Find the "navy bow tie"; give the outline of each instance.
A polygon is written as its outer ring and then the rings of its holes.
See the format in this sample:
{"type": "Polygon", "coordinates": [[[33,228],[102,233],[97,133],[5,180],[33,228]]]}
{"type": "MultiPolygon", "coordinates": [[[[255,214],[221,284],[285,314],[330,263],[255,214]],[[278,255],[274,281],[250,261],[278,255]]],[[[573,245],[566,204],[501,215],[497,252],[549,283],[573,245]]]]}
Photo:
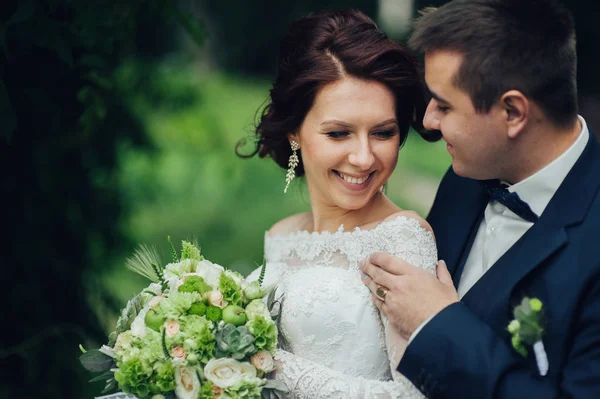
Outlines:
{"type": "Polygon", "coordinates": [[[506,185],[501,183],[499,180],[489,180],[481,182],[485,186],[490,197],[490,201],[497,201],[505,206],[514,213],[525,220],[534,223],[538,220],[539,216],[531,210],[530,206],[526,202],[522,200],[516,192],[509,192],[506,185]]]}

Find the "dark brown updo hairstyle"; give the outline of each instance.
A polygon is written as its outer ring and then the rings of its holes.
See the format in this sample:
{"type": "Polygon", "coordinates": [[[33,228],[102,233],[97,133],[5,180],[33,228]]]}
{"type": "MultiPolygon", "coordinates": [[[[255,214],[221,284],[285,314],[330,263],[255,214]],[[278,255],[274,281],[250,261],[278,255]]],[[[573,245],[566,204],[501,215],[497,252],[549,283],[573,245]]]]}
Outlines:
{"type": "MultiPolygon", "coordinates": [[[[437,141],[441,136],[437,133],[428,132],[423,128],[422,122],[427,103],[416,60],[406,48],[388,38],[368,16],[357,10],[346,10],[310,14],[293,23],[280,45],[278,74],[270,93],[270,101],[263,110],[256,127],[257,141],[255,152],[246,156],[272,157],[282,168],[287,169],[291,150],[288,135],[299,130],[319,90],[326,85],[348,76],[381,82],[390,89],[395,98],[396,116],[399,126],[401,146],[406,139],[411,126],[428,141],[437,141]]],[[[301,159],[296,171],[297,177],[305,174],[301,159]]]]}

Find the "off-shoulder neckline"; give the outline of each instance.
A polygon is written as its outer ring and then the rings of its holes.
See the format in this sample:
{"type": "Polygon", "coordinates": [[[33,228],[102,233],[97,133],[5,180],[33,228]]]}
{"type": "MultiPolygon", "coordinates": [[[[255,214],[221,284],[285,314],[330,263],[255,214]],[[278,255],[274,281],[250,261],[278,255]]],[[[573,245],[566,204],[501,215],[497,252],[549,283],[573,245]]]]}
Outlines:
{"type": "Polygon", "coordinates": [[[371,228],[364,229],[358,226],[351,230],[346,230],[342,223],[335,232],[326,231],[316,232],[310,232],[306,230],[298,230],[290,233],[282,234],[269,234],[269,230],[265,232],[265,240],[298,239],[316,238],[336,236],[347,236],[355,234],[362,234],[376,232],[386,225],[399,222],[401,220],[417,224],[422,229],[427,232],[430,232],[428,230],[422,227],[418,219],[414,218],[410,218],[403,215],[397,215],[395,217],[383,220],[371,228]]]}

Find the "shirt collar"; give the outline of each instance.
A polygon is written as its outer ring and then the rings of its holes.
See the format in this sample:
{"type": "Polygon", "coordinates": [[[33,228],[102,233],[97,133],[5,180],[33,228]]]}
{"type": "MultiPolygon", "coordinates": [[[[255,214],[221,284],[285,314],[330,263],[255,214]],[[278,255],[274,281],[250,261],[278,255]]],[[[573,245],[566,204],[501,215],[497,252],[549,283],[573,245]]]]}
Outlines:
{"type": "Polygon", "coordinates": [[[541,216],[550,201],[584,150],[588,142],[590,134],[585,120],[580,116],[578,116],[582,126],[582,129],[578,137],[570,147],[558,157],[539,171],[525,179],[507,188],[511,192],[516,192],[522,200],[528,203],[533,212],[541,216]]]}

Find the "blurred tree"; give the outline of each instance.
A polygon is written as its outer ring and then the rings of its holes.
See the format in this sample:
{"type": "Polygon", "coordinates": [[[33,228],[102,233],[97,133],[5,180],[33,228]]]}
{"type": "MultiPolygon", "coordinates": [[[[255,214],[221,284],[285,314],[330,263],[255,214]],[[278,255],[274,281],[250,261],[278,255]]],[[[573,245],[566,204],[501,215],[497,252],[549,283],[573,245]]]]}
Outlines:
{"type": "Polygon", "coordinates": [[[257,75],[270,75],[275,72],[280,41],[291,22],[311,12],[316,12],[326,9],[335,9],[358,8],[375,19],[377,8],[377,0],[309,0],[295,1],[261,0],[254,1],[238,0],[221,1],[217,0],[204,0],[199,3],[205,19],[210,38],[209,46],[218,64],[228,70],[257,75]]]}
{"type": "Polygon", "coordinates": [[[127,211],[119,197],[116,181],[119,144],[142,145],[146,143],[144,130],[126,104],[127,93],[115,85],[115,71],[124,58],[135,56],[138,48],[155,57],[169,46],[164,44],[154,49],[138,37],[142,26],[153,25],[158,32],[172,20],[189,29],[195,38],[200,38],[200,30],[194,19],[173,6],[175,2],[164,0],[92,0],[84,2],[72,0],[25,0],[0,6],[0,181],[4,206],[3,224],[6,230],[2,251],[4,308],[2,312],[3,330],[0,354],[0,398],[77,398],[90,391],[85,382],[89,377],[78,364],[78,343],[102,343],[105,339],[105,331],[95,312],[100,304],[110,305],[112,299],[97,288],[95,298],[88,297],[89,287],[98,286],[93,273],[112,264],[111,257],[119,256],[126,239],[120,230],[119,221],[127,211]]]}

